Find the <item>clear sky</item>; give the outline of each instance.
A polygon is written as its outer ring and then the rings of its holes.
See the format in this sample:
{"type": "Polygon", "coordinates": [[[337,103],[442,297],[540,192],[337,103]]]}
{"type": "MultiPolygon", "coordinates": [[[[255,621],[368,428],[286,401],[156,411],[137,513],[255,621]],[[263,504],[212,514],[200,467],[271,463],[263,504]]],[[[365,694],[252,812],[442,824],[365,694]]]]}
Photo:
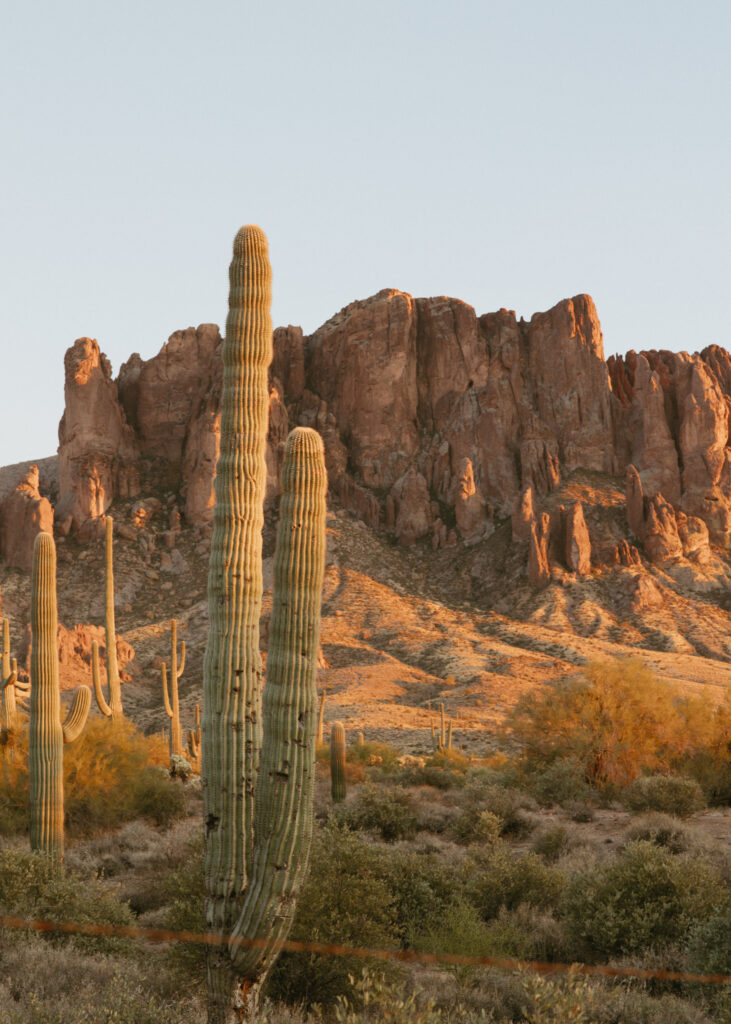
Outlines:
{"type": "Polygon", "coordinates": [[[63,396],[63,354],[77,336],[95,336],[117,370],[134,350],[149,359],[176,328],[225,320],[231,241],[241,223],[259,223],[269,236],[274,275],[273,321],[312,330],[348,302],[392,286],[419,296],[445,294],[464,299],[482,313],[505,306],[526,317],[580,291],[592,293],[602,322],[606,353],[651,347],[696,350],[712,342],[729,347],[728,312],[731,272],[731,4],[726,0],[552,0],[405,0],[127,1],[29,0],[4,6],[1,44],[0,275],[1,344],[0,465],[55,453],[63,396]]]}

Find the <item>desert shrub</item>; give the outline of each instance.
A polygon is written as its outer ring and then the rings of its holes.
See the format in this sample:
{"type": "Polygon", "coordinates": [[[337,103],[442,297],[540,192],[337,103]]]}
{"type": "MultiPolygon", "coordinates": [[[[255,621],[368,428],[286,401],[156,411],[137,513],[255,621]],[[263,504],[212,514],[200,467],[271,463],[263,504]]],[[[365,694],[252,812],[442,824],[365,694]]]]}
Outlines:
{"type": "Polygon", "coordinates": [[[466,780],[465,773],[460,770],[453,770],[449,767],[437,766],[433,764],[427,763],[420,767],[406,767],[399,774],[399,783],[405,786],[430,786],[439,790],[461,789],[465,786],[466,780]]]}
{"type": "Polygon", "coordinates": [[[702,858],[676,855],[647,841],[637,841],[627,845],[616,858],[579,873],[572,878],[562,901],[561,911],[579,956],[597,957],[630,954],[652,949],[661,949],[684,939],[693,924],[707,917],[724,896],[724,886],[717,870],[702,858]]]}
{"type": "Polygon", "coordinates": [[[688,852],[694,844],[692,835],[686,827],[678,819],[666,814],[658,813],[650,813],[634,821],[625,833],[625,842],[631,842],[643,840],[664,848],[675,854],[688,852]]]}
{"type": "Polygon", "coordinates": [[[426,759],[425,768],[433,768],[446,770],[454,772],[464,772],[468,769],[470,762],[469,758],[453,747],[439,747],[426,759]]]}
{"type": "Polygon", "coordinates": [[[368,741],[362,744],[352,744],[347,747],[346,756],[347,761],[368,766],[374,766],[389,770],[397,768],[401,754],[396,748],[388,744],[376,741],[368,741]]]}
{"type": "Polygon", "coordinates": [[[355,829],[377,832],[384,841],[389,842],[412,837],[416,833],[417,821],[410,794],[406,790],[369,785],[363,788],[354,802],[343,806],[337,814],[337,819],[343,824],[355,829]]]}
{"type": "MultiPolygon", "coordinates": [[[[64,872],[60,864],[41,854],[11,849],[0,850],[0,906],[2,913],[26,918],[66,922],[129,925],[134,921],[129,907],[119,901],[113,892],[99,881],[64,872]]],[[[75,936],[70,940],[62,933],[48,933],[53,942],[71,941],[80,948],[96,950],[118,950],[129,948],[127,940],[110,937],[75,936]]]]}
{"type": "MultiPolygon", "coordinates": [[[[189,931],[200,933],[208,931],[203,908],[204,891],[203,838],[201,834],[188,844],[189,855],[183,863],[167,875],[163,887],[164,893],[168,901],[168,909],[166,915],[166,927],[174,931],[189,931]]],[[[170,965],[184,987],[194,989],[205,984],[206,946],[183,942],[173,943],[169,953],[170,965]]]]}
{"type": "Polygon", "coordinates": [[[524,1009],[526,1024],[593,1024],[596,1012],[603,1000],[600,987],[586,978],[572,972],[562,977],[552,978],[537,974],[526,975],[523,985],[526,998],[526,1005],[524,1009]]]}
{"type": "Polygon", "coordinates": [[[499,831],[501,835],[523,836],[530,833],[535,823],[523,812],[527,809],[535,807],[535,803],[528,794],[498,785],[489,778],[478,777],[470,777],[458,801],[462,811],[452,824],[452,830],[459,841],[467,843],[486,839],[485,828],[489,832],[491,819],[487,819],[482,816],[487,812],[500,821],[499,831]]]}
{"type": "MultiPolygon", "coordinates": [[[[345,944],[358,947],[388,949],[398,946],[398,933],[393,896],[387,883],[385,860],[377,850],[331,820],[313,842],[309,874],[298,900],[291,937],[295,940],[345,944]]],[[[353,991],[350,976],[357,976],[363,965],[363,960],[350,957],[331,957],[310,953],[284,952],[278,959],[270,976],[269,993],[273,998],[292,1003],[332,1005],[339,995],[347,995],[353,991]]]]}
{"type": "Polygon", "coordinates": [[[584,777],[581,766],[574,760],[557,760],[535,773],[527,773],[524,783],[541,806],[549,807],[555,805],[564,806],[580,801],[585,801],[590,798],[591,790],[584,777]]]}
{"type": "Polygon", "coordinates": [[[587,823],[594,820],[596,816],[596,810],[592,801],[579,799],[568,801],[564,807],[571,820],[577,823],[587,823]]]}
{"type": "Polygon", "coordinates": [[[668,775],[650,775],[636,778],[627,788],[623,796],[626,806],[633,811],[657,811],[675,815],[679,817],[687,817],[706,806],[702,789],[697,781],[688,777],[668,775]]]}
{"type": "Polygon", "coordinates": [[[351,993],[339,996],[334,1007],[334,1019],[337,1024],[439,1024],[444,1019],[436,1011],[433,1001],[418,997],[416,992],[408,992],[402,980],[388,979],[383,973],[370,970],[366,967],[356,976],[351,977],[351,993]]]}
{"type": "Polygon", "coordinates": [[[452,866],[433,854],[421,854],[408,851],[398,851],[385,862],[386,880],[392,898],[396,927],[401,943],[406,946],[416,945],[419,936],[438,928],[449,908],[462,898],[462,887],[460,879],[452,866]]]}
{"type": "Polygon", "coordinates": [[[548,909],[558,905],[566,881],[558,870],[546,865],[534,852],[515,857],[504,842],[499,841],[491,846],[471,849],[459,868],[466,894],[485,920],[495,918],[502,907],[514,909],[523,904],[542,909],[548,909]]]}
{"type": "Polygon", "coordinates": [[[147,948],[145,960],[85,953],[68,945],[53,947],[39,937],[20,938],[15,934],[12,944],[2,949],[3,969],[0,978],[0,1024],[198,1024],[204,1010],[198,1001],[187,996],[181,999],[172,987],[156,953],[147,948]]]}
{"type": "Polygon", "coordinates": [[[568,828],[560,823],[543,828],[533,841],[532,847],[534,852],[540,856],[548,863],[553,864],[563,855],[569,852],[575,844],[575,839],[568,828]]]}
{"type": "Polygon", "coordinates": [[[731,975],[731,901],[727,900],[724,906],[717,908],[707,919],[696,921],[689,930],[686,943],[686,952],[688,964],[691,970],[699,973],[722,974],[731,975]]]}
{"type": "Polygon", "coordinates": [[[707,746],[710,741],[708,716],[701,700],[684,698],[678,689],[657,679],[648,666],[637,658],[589,662],[580,676],[570,677],[548,686],[541,695],[531,694],[520,701],[508,720],[507,726],[522,748],[522,759],[528,772],[534,775],[558,761],[566,761],[579,765],[582,777],[593,787],[626,785],[643,772],[667,772],[677,760],[707,746]]]}
{"type": "MultiPolygon", "coordinates": [[[[116,827],[124,821],[143,816],[161,824],[166,824],[185,813],[185,796],[180,784],[169,778],[161,763],[167,764],[170,755],[159,737],[144,737],[132,723],[125,720],[115,726],[100,716],[91,716],[78,740],[64,748],[64,790],[65,826],[69,836],[87,836],[116,827]]],[[[27,729],[17,735],[12,759],[4,756],[0,770],[0,831],[7,835],[28,830],[29,786],[27,748],[27,729]]]]}

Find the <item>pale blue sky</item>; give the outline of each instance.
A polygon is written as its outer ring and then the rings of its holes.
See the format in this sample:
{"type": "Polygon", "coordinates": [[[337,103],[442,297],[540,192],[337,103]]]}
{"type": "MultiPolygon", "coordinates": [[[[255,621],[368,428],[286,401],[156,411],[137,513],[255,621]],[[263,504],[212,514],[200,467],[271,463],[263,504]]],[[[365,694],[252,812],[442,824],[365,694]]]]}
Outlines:
{"type": "Polygon", "coordinates": [[[95,336],[116,370],[134,350],[150,358],[175,329],[206,321],[225,322],[230,242],[241,223],[258,222],[269,235],[274,275],[274,323],[299,323],[309,332],[347,303],[387,287],[460,297],[482,313],[506,306],[526,317],[580,291],[592,293],[603,325],[606,353],[649,347],[696,350],[712,342],[728,346],[731,210],[731,4],[724,2],[453,0],[450,4],[408,0],[227,2],[70,0],[66,3],[26,1],[4,8],[0,65],[2,149],[0,176],[2,359],[0,418],[0,465],[54,453],[63,401],[63,353],[77,336],[95,336]]]}

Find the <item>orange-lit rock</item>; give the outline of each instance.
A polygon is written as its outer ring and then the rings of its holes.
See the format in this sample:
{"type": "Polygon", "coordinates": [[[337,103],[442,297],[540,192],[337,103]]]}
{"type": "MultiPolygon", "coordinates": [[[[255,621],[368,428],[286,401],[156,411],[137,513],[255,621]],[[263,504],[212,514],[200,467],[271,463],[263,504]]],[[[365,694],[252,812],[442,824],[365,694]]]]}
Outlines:
{"type": "Polygon", "coordinates": [[[32,565],[33,549],[36,535],[40,532],[53,533],[54,519],[54,511],[49,500],[39,493],[39,473],[37,465],[32,465],[23,476],[14,490],[4,498],[0,504],[0,557],[9,566],[19,568],[29,572],[32,565]]]}

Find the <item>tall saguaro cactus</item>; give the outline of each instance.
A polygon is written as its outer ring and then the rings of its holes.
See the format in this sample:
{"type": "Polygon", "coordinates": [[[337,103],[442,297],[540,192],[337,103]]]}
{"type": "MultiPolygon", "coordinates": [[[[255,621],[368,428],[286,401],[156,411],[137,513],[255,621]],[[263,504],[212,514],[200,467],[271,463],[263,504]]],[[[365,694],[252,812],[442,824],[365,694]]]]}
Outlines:
{"type": "Polygon", "coordinates": [[[170,720],[170,755],[184,756],[183,737],[180,715],[178,681],[184,670],[186,652],[185,641],[181,641],[181,652],[180,661],[178,665],[177,642],[177,620],[173,619],[171,623],[171,657],[170,680],[170,693],[168,693],[167,668],[165,661],[161,665],[161,678],[165,711],[170,720]]]}
{"type": "Polygon", "coordinates": [[[111,718],[113,722],[120,722],[123,716],[123,709],[117,657],[114,600],[113,549],[113,518],[107,515],[106,520],[105,549],[106,571],[105,600],[105,625],[107,662],[106,667],[109,695],[109,701],[105,699],[99,678],[98,667],[94,682],[94,690],[98,706],[103,715],[111,718]]]}
{"type": "Polygon", "coordinates": [[[346,734],[343,722],[337,721],[332,725],[330,737],[331,796],[334,803],[344,802],[346,796],[346,775],[345,771],[346,759],[346,734]]]}
{"type": "Polygon", "coordinates": [[[246,226],[237,233],[230,271],[230,296],[223,355],[224,371],[220,451],[208,587],[210,628],[204,663],[203,759],[206,840],[205,865],[207,922],[209,929],[230,937],[228,948],[211,948],[208,964],[208,1024],[229,1024],[254,1014],[261,984],[289,931],[297,893],[306,869],[311,837],[316,727],[315,688],[325,541],[324,536],[326,478],[322,442],[314,431],[298,427],[287,440],[275,565],[275,582],[267,671],[268,679],[262,706],[262,669],[259,648],[259,622],[262,592],[261,537],[266,479],[265,449],[268,424],[268,367],[272,357],[271,278],[266,237],[259,227],[246,226]],[[240,944],[239,939],[261,940],[254,949],[240,944]]]}
{"type": "Polygon", "coordinates": [[[88,687],[78,687],[65,721],[61,722],[57,638],[56,554],[53,537],[41,531],[35,539],[31,584],[31,626],[32,634],[29,751],[30,783],[30,832],[31,848],[58,860],[63,860],[63,744],[74,740],[83,730],[91,705],[91,693],[88,687]]]}
{"type": "Polygon", "coordinates": [[[17,699],[26,700],[30,691],[27,683],[21,684],[18,679],[17,660],[10,655],[10,633],[9,622],[8,618],[2,618],[2,676],[0,680],[0,704],[2,708],[2,713],[0,725],[3,731],[3,742],[8,742],[12,744],[12,738],[18,723],[18,716],[17,699]]]}

